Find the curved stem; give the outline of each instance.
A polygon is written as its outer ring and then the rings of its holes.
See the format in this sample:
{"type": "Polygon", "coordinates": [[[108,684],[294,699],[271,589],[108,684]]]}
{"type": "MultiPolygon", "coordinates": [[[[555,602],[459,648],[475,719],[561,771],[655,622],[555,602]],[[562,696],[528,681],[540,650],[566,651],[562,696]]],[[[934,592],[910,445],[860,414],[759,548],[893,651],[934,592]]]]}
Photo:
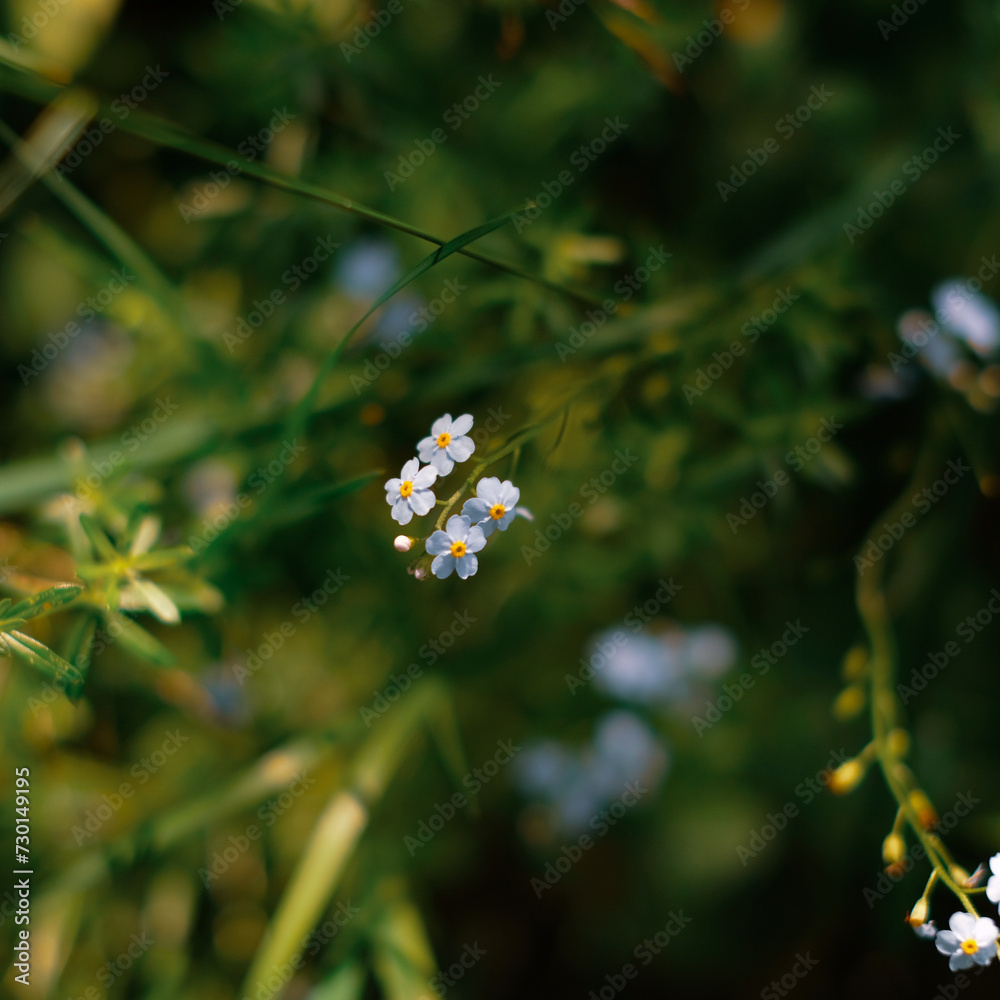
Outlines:
{"type": "MultiPolygon", "coordinates": [[[[971,915],[979,916],[967,893],[967,887],[957,883],[950,872],[955,862],[940,838],[926,829],[909,797],[917,785],[889,738],[891,732],[898,727],[898,705],[893,686],[897,657],[888,604],[883,589],[885,557],[859,572],[856,589],[857,607],[870,642],[870,709],[872,733],[878,761],[888,786],[898,804],[899,810],[923,847],[936,875],[956,896],[971,915]]],[[[930,444],[921,455],[908,486],[878,521],[896,521],[909,505],[910,498],[924,480],[928,480],[940,457],[935,430],[930,444]]]]}

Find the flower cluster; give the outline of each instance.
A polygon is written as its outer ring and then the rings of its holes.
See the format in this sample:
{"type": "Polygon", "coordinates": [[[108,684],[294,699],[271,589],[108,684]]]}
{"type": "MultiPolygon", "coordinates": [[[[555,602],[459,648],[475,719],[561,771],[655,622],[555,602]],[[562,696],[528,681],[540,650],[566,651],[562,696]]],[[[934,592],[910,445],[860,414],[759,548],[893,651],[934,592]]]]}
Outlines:
{"type": "Polygon", "coordinates": [[[927,371],[961,393],[974,408],[986,412],[994,409],[1000,396],[1000,312],[994,302],[979,292],[982,282],[975,278],[963,280],[951,279],[935,287],[930,294],[934,314],[922,309],[910,309],[900,316],[896,327],[903,348],[888,355],[889,367],[870,367],[864,379],[863,391],[871,398],[901,398],[909,395],[915,380],[915,371],[909,363],[915,357],[927,371]]]}
{"type": "MultiPolygon", "coordinates": [[[[443,529],[434,530],[425,540],[425,551],[432,557],[431,572],[442,580],[454,572],[464,580],[478,571],[478,554],[495,531],[505,531],[517,515],[530,518],[530,513],[517,506],[521,492],[508,480],[501,482],[497,477],[483,477],[477,483],[474,496],[466,500],[460,513],[449,517],[443,529]]],[[[457,464],[467,461],[473,454],[476,445],[468,434],[473,425],[473,417],[467,413],[454,419],[446,413],[431,425],[431,434],[417,444],[418,457],[405,462],[399,477],[385,482],[386,502],[390,505],[392,517],[401,525],[409,524],[414,515],[424,516],[440,503],[431,488],[439,477],[449,475],[457,464]]],[[[398,551],[408,551],[418,539],[400,534],[394,541],[398,551]]],[[[426,571],[419,566],[414,572],[419,580],[426,576],[426,571]]]]}
{"type": "MultiPolygon", "coordinates": [[[[988,966],[997,955],[1000,929],[991,917],[979,917],[967,912],[957,911],[949,918],[949,930],[937,931],[933,921],[925,921],[928,908],[927,891],[907,918],[919,937],[934,941],[938,951],[949,957],[949,968],[954,971],[970,968],[974,965],[988,966]]],[[[989,860],[991,875],[984,893],[991,902],[1000,904],[1000,852],[989,860]]],[[[970,888],[978,882],[983,871],[980,867],[974,875],[965,880],[965,885],[970,888]]]]}

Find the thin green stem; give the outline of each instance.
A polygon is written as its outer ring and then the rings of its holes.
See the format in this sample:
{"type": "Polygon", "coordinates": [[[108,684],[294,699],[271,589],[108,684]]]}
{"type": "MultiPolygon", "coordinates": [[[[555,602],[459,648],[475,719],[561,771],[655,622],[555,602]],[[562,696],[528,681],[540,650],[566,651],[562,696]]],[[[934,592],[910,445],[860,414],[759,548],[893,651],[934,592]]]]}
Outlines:
{"type": "MultiPolygon", "coordinates": [[[[898,706],[893,686],[897,657],[889,610],[882,583],[887,556],[859,571],[856,592],[858,610],[870,641],[870,712],[873,740],[879,764],[887,784],[899,807],[895,829],[902,815],[924,849],[937,877],[955,894],[967,911],[975,917],[980,916],[968,895],[967,887],[956,882],[951,873],[954,862],[940,838],[926,829],[911,801],[910,793],[917,789],[909,771],[893,746],[889,734],[898,727],[898,706]]],[[[910,505],[910,499],[940,460],[936,433],[932,433],[932,443],[925,450],[906,489],[877,522],[897,521],[910,505]]]]}
{"type": "MultiPolygon", "coordinates": [[[[373,209],[345,196],[299,178],[286,175],[260,162],[247,160],[222,145],[190,135],[179,127],[140,110],[135,110],[116,126],[155,145],[169,147],[218,165],[237,164],[239,172],[281,190],[304,197],[440,246],[448,242],[413,225],[373,209]]],[[[568,287],[512,263],[468,248],[457,251],[467,257],[588,305],[600,305],[601,298],[585,291],[568,287]]],[[[50,102],[66,91],[64,87],[41,78],[22,67],[0,59],[6,71],[0,79],[1,88],[39,102],[50,102]]],[[[98,113],[110,115],[112,111],[110,102],[102,102],[98,113]]]]}

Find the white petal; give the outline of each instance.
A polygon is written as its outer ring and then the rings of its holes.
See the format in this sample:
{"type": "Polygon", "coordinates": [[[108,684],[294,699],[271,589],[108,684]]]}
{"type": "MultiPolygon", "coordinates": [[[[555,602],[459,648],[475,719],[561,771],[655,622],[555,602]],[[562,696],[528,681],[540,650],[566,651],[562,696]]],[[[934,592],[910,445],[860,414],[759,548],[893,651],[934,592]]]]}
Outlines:
{"type": "Polygon", "coordinates": [[[935,944],[940,953],[948,955],[952,954],[960,949],[960,940],[957,935],[950,931],[940,931],[935,940],[935,944]]]}
{"type": "Polygon", "coordinates": [[[462,515],[452,515],[448,520],[446,524],[446,530],[452,541],[466,541],[472,526],[470,519],[462,515]]]}
{"type": "Polygon", "coordinates": [[[949,960],[949,967],[951,971],[956,971],[970,967],[973,963],[973,957],[965,954],[964,952],[958,951],[951,956],[949,960]]]}
{"type": "Polygon", "coordinates": [[[468,460],[475,450],[475,444],[471,438],[467,437],[452,438],[446,450],[453,459],[458,462],[464,462],[468,460]]]}
{"type": "Polygon", "coordinates": [[[401,498],[392,506],[391,515],[399,524],[403,525],[407,524],[412,520],[413,514],[413,510],[405,499],[401,498]]]}
{"type": "Polygon", "coordinates": [[[180,620],[180,614],[175,604],[160,587],[150,581],[139,578],[132,582],[132,588],[140,594],[145,605],[162,622],[170,624],[177,624],[180,620]]]}
{"type": "Polygon", "coordinates": [[[470,519],[471,522],[475,524],[483,521],[489,519],[489,507],[483,500],[476,498],[471,498],[464,503],[462,510],[462,514],[470,519]]]}
{"type": "Polygon", "coordinates": [[[401,475],[401,480],[412,480],[418,473],[420,466],[420,462],[418,458],[412,458],[406,462],[402,468],[401,475]]]}
{"type": "Polygon", "coordinates": [[[433,467],[437,469],[440,475],[444,476],[449,474],[453,469],[455,464],[453,460],[444,449],[436,449],[430,460],[433,467]]]}
{"type": "Polygon", "coordinates": [[[429,465],[419,471],[413,479],[414,486],[419,489],[425,489],[433,484],[436,480],[438,476],[438,471],[433,465],[429,465]]]}
{"type": "Polygon", "coordinates": [[[455,558],[449,554],[439,554],[434,559],[431,566],[432,572],[437,578],[444,579],[451,575],[455,568],[455,558]]]}
{"type": "Polygon", "coordinates": [[[509,509],[517,506],[520,498],[520,490],[509,481],[503,482],[502,501],[505,507],[509,509]]]}
{"type": "Polygon", "coordinates": [[[994,875],[1000,876],[1000,852],[990,858],[989,863],[990,868],[994,875]]]}
{"type": "Polygon", "coordinates": [[[992,919],[985,917],[981,917],[975,921],[973,936],[978,944],[982,947],[994,943],[1000,934],[1000,929],[992,919]]]}
{"type": "Polygon", "coordinates": [[[146,516],[141,521],[136,535],[129,550],[133,556],[147,553],[159,535],[161,527],[160,519],[154,516],[146,516]]]}
{"type": "Polygon", "coordinates": [[[986,895],[993,903],[1000,903],[1000,875],[993,875],[988,881],[986,889],[986,895]]]}
{"type": "Polygon", "coordinates": [[[425,463],[430,462],[434,454],[437,450],[436,438],[430,437],[426,437],[419,442],[417,447],[420,460],[425,463]]]}
{"type": "Polygon", "coordinates": [[[431,427],[431,435],[436,439],[441,433],[451,433],[452,418],[450,414],[446,414],[434,421],[431,427]]]}
{"type": "Polygon", "coordinates": [[[952,932],[956,934],[960,940],[965,940],[974,936],[974,932],[976,924],[976,918],[966,912],[960,911],[956,911],[949,920],[949,926],[952,932]]]}
{"type": "Polygon", "coordinates": [[[385,482],[384,487],[387,493],[398,493],[402,482],[402,480],[398,478],[393,478],[385,482]]]}
{"type": "Polygon", "coordinates": [[[435,494],[430,490],[424,489],[422,490],[415,490],[408,499],[411,507],[417,516],[424,516],[435,506],[435,494]]]}
{"type": "Polygon", "coordinates": [[[450,548],[450,540],[446,532],[439,530],[435,530],[426,541],[425,546],[427,553],[434,555],[440,555],[448,552],[450,548]]]}
{"type": "Polygon", "coordinates": [[[456,572],[461,579],[466,579],[477,572],[478,568],[478,560],[476,554],[468,553],[460,558],[455,559],[456,572]]]}
{"type": "Polygon", "coordinates": [[[484,501],[489,508],[501,501],[501,485],[499,479],[495,477],[485,477],[480,479],[476,487],[476,493],[478,498],[484,501]]]}
{"type": "Polygon", "coordinates": [[[469,530],[466,542],[468,551],[474,553],[479,551],[486,545],[486,538],[485,533],[482,527],[478,525],[473,525],[469,530]]]}
{"type": "Polygon", "coordinates": [[[473,425],[474,421],[472,414],[464,414],[459,416],[452,421],[450,432],[453,437],[466,435],[473,425]]]}

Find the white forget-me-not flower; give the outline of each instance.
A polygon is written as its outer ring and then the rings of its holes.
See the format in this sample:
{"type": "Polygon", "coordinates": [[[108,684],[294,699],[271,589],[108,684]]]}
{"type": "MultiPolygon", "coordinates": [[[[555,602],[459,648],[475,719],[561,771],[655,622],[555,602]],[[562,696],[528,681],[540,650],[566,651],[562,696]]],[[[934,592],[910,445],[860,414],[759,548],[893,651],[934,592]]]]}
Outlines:
{"type": "Polygon", "coordinates": [[[462,515],[454,515],[448,519],[445,530],[437,530],[426,540],[426,551],[434,557],[430,568],[436,577],[443,579],[455,571],[462,580],[478,572],[478,560],[475,554],[485,546],[486,540],[481,528],[472,524],[468,518],[462,515]]]}
{"type": "Polygon", "coordinates": [[[516,506],[520,497],[520,492],[509,479],[502,482],[496,477],[487,477],[480,480],[476,488],[477,496],[466,501],[461,512],[474,524],[478,524],[487,539],[496,529],[505,530],[517,515],[516,506]]]}
{"type": "Polygon", "coordinates": [[[1000,930],[991,918],[977,918],[966,912],[958,911],[953,914],[949,921],[950,930],[939,932],[935,939],[936,948],[943,954],[950,956],[949,967],[952,971],[968,968],[975,964],[984,966],[989,964],[996,955],[996,942],[1000,930]]]}
{"type": "Polygon", "coordinates": [[[421,516],[427,514],[434,506],[436,499],[435,495],[429,488],[435,481],[438,475],[437,469],[429,465],[421,469],[418,458],[413,458],[403,465],[400,478],[392,478],[385,483],[386,501],[392,508],[391,515],[399,524],[404,525],[410,522],[414,514],[421,516]]]}
{"type": "Polygon", "coordinates": [[[456,462],[461,463],[469,459],[475,450],[475,443],[466,433],[473,427],[473,418],[471,414],[463,414],[453,420],[450,414],[446,414],[432,423],[431,436],[422,439],[418,444],[418,454],[421,460],[434,466],[442,476],[447,475],[452,471],[456,462]]]}

